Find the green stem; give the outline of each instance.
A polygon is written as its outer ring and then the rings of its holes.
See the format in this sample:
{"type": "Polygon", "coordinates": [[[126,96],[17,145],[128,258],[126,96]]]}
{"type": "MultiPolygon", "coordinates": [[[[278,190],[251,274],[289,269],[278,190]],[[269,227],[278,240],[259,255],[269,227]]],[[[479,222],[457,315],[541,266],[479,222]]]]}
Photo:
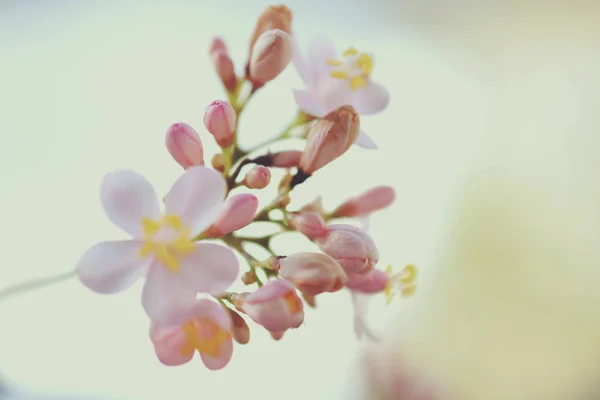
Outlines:
{"type": "Polygon", "coordinates": [[[256,273],[257,266],[260,266],[260,262],[243,248],[242,241],[237,237],[232,234],[230,234],[220,238],[225,244],[234,249],[241,255],[245,258],[250,268],[256,276],[256,282],[259,287],[263,287],[263,283],[260,279],[256,273]]]}
{"type": "Polygon", "coordinates": [[[43,288],[51,285],[65,281],[71,278],[76,276],[76,271],[69,271],[69,272],[49,277],[42,278],[10,286],[0,291],[0,300],[4,300],[4,299],[30,291],[43,288]]]}

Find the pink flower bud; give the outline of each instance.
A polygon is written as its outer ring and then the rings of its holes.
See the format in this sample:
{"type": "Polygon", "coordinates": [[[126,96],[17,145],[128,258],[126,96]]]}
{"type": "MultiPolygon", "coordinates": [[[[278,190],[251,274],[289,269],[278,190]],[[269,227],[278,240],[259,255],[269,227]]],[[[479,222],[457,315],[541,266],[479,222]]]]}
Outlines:
{"type": "Polygon", "coordinates": [[[226,308],[230,315],[232,324],[230,332],[234,340],[240,344],[247,344],[250,339],[250,331],[248,326],[244,318],[232,309],[226,308]]]}
{"type": "Polygon", "coordinates": [[[357,274],[348,274],[348,280],[346,283],[346,287],[350,289],[358,292],[371,294],[381,292],[385,290],[389,281],[389,276],[383,271],[377,269],[373,269],[368,273],[363,275],[357,274]]]}
{"type": "Polygon", "coordinates": [[[228,102],[217,100],[211,103],[205,110],[203,121],[206,128],[215,138],[215,139],[221,148],[229,147],[233,143],[235,127],[237,116],[232,106],[228,102]]]}
{"type": "Polygon", "coordinates": [[[270,281],[263,286],[252,293],[241,294],[234,297],[233,302],[237,309],[247,314],[252,320],[261,325],[270,332],[282,332],[288,329],[298,327],[302,324],[304,317],[304,312],[303,303],[296,293],[296,291],[292,284],[284,280],[278,279],[270,281]]]}
{"type": "Polygon", "coordinates": [[[170,126],[166,133],[165,143],[167,148],[173,159],[185,169],[198,165],[204,165],[203,156],[203,147],[198,133],[190,126],[184,123],[177,123],[170,126]]]}
{"type": "Polygon", "coordinates": [[[265,32],[260,35],[253,47],[249,65],[249,78],[255,86],[261,86],[277,77],[287,66],[291,60],[293,53],[293,45],[290,35],[283,31],[278,29],[273,29],[265,32]]]}
{"type": "Polygon", "coordinates": [[[348,274],[365,274],[372,270],[379,260],[379,253],[371,237],[364,231],[354,226],[341,224],[337,225],[331,225],[327,227],[328,233],[314,240],[322,251],[337,260],[348,274]]]}
{"type": "Polygon", "coordinates": [[[215,69],[221,80],[226,89],[230,92],[234,92],[237,86],[237,76],[236,76],[233,62],[231,58],[226,50],[216,50],[211,54],[211,58],[215,69]]]}
{"type": "Polygon", "coordinates": [[[317,122],[312,128],[308,135],[305,148],[300,161],[299,167],[305,174],[310,175],[327,164],[336,159],[347,151],[357,138],[360,130],[360,123],[358,115],[352,106],[346,105],[340,107],[328,114],[317,122]]]}
{"type": "Polygon", "coordinates": [[[328,255],[320,253],[298,253],[288,256],[275,259],[274,268],[278,270],[281,277],[291,282],[302,292],[308,295],[314,296],[326,292],[336,292],[343,288],[347,280],[346,274],[338,262],[328,255]]]}
{"type": "Polygon", "coordinates": [[[327,233],[327,227],[325,222],[321,216],[314,212],[304,212],[300,213],[294,212],[295,213],[288,213],[287,220],[290,227],[303,234],[312,240],[327,233]]]}
{"type": "Polygon", "coordinates": [[[279,168],[287,168],[298,167],[302,153],[301,151],[293,150],[288,151],[284,151],[276,153],[272,155],[272,166],[279,168]]]}
{"type": "Polygon", "coordinates": [[[222,37],[213,37],[209,45],[209,54],[212,55],[216,52],[221,51],[228,52],[227,46],[226,45],[222,37]]]}
{"type": "Polygon", "coordinates": [[[220,212],[215,221],[203,234],[204,237],[219,237],[247,226],[254,218],[258,205],[258,199],[254,195],[247,193],[232,195],[226,199],[220,212]]]}
{"type": "Polygon", "coordinates": [[[270,6],[260,15],[250,40],[249,49],[249,53],[250,55],[257,40],[264,32],[269,30],[278,29],[290,34],[291,34],[292,13],[290,9],[284,5],[279,5],[275,6],[270,6]]]}
{"type": "Polygon", "coordinates": [[[269,184],[271,179],[271,175],[270,171],[267,167],[260,165],[256,165],[247,173],[243,181],[244,185],[251,189],[263,189],[269,184]]]}
{"type": "Polygon", "coordinates": [[[395,192],[393,188],[388,186],[379,186],[370,189],[359,195],[349,199],[340,205],[332,214],[336,217],[355,217],[367,215],[373,212],[384,208],[390,205],[395,199],[395,192]]]}

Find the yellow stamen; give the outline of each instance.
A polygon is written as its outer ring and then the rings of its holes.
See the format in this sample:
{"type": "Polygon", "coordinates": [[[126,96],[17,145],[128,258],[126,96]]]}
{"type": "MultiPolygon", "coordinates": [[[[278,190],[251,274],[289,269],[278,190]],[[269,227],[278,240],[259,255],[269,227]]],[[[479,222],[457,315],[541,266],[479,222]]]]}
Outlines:
{"type": "Polygon", "coordinates": [[[349,77],[349,75],[347,71],[341,70],[334,70],[336,71],[331,71],[330,76],[331,74],[331,77],[339,79],[348,79],[349,77]]]}
{"type": "Polygon", "coordinates": [[[183,225],[179,216],[175,215],[164,215],[158,222],[147,218],[142,219],[142,223],[144,242],[139,253],[141,257],[146,257],[152,254],[167,268],[173,272],[178,272],[180,265],[179,256],[190,253],[194,250],[194,244],[190,240],[190,229],[183,225]],[[166,242],[156,239],[155,235],[164,228],[169,229],[175,234],[175,238],[166,242]]]}
{"type": "Polygon", "coordinates": [[[386,275],[388,275],[388,282],[383,292],[387,303],[389,305],[398,289],[403,297],[410,297],[416,290],[415,282],[417,275],[417,270],[415,266],[410,264],[405,266],[405,267],[400,273],[392,275],[392,266],[388,265],[385,270],[386,275]]]}
{"type": "Polygon", "coordinates": [[[373,68],[373,61],[372,59],[368,54],[362,53],[358,58],[356,62],[357,67],[358,67],[362,69],[364,74],[369,76],[372,72],[373,68]]]}
{"type": "Polygon", "coordinates": [[[342,53],[342,56],[345,57],[358,54],[358,50],[357,49],[353,47],[350,47],[342,53]]]}
{"type": "Polygon", "coordinates": [[[333,66],[343,66],[343,62],[338,60],[329,59],[326,61],[328,65],[333,66]]]}
{"type": "Polygon", "coordinates": [[[228,331],[223,330],[220,326],[210,319],[199,319],[201,320],[191,321],[186,323],[182,327],[188,341],[188,343],[182,348],[182,352],[184,355],[192,348],[197,350],[202,354],[206,355],[212,358],[218,358],[220,346],[225,342],[230,339],[231,335],[228,331]]]}
{"type": "Polygon", "coordinates": [[[350,81],[350,89],[354,91],[355,90],[366,87],[367,85],[366,79],[361,75],[358,75],[353,77],[350,81]]]}
{"type": "Polygon", "coordinates": [[[369,77],[373,71],[373,60],[367,53],[359,53],[357,49],[352,46],[342,53],[342,57],[346,59],[345,61],[339,60],[326,60],[327,64],[342,69],[336,69],[330,72],[330,76],[337,79],[348,80],[351,91],[355,91],[367,87],[369,77]]]}

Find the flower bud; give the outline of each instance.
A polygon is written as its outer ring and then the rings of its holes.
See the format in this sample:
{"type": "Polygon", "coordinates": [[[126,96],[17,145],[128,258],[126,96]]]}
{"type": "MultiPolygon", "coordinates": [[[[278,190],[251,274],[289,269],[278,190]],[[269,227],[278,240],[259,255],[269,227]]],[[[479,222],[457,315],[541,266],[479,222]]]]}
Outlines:
{"type": "Polygon", "coordinates": [[[395,192],[393,188],[388,186],[379,186],[370,189],[363,193],[347,200],[338,207],[332,214],[335,217],[355,217],[364,216],[389,206],[395,199],[395,192]]]}
{"type": "Polygon", "coordinates": [[[313,296],[326,292],[336,292],[343,288],[347,280],[346,274],[338,262],[328,255],[320,253],[299,253],[284,257],[276,258],[274,268],[278,270],[281,277],[291,282],[303,293],[313,296]]]}
{"type": "Polygon", "coordinates": [[[328,226],[326,234],[314,240],[322,251],[337,260],[348,274],[365,274],[372,270],[379,260],[379,253],[371,237],[365,231],[353,226],[340,224],[328,226]]]}
{"type": "Polygon", "coordinates": [[[241,279],[244,284],[246,285],[250,285],[255,283],[257,279],[257,277],[254,271],[248,271],[243,274],[241,279]]]}
{"type": "Polygon", "coordinates": [[[300,213],[295,212],[287,214],[287,222],[290,227],[303,234],[312,240],[327,233],[327,227],[325,222],[321,216],[314,212],[304,212],[300,213]]]}
{"type": "Polygon", "coordinates": [[[184,123],[177,123],[170,126],[166,133],[165,143],[167,148],[173,159],[185,169],[198,165],[204,165],[203,156],[203,147],[198,133],[190,126],[184,123]]]}
{"type": "Polygon", "coordinates": [[[251,37],[249,47],[249,54],[251,54],[257,40],[265,31],[277,29],[282,31],[290,35],[292,34],[291,30],[292,14],[290,9],[284,5],[280,5],[276,6],[269,6],[260,16],[251,37]]]}
{"type": "Polygon", "coordinates": [[[271,174],[270,170],[266,167],[261,165],[256,165],[247,173],[244,179],[243,184],[247,187],[251,189],[264,189],[270,182],[271,178],[271,174]]]}
{"type": "Polygon", "coordinates": [[[317,122],[312,128],[308,135],[306,145],[299,164],[299,167],[305,174],[310,175],[327,164],[336,159],[347,151],[357,138],[360,130],[360,123],[358,115],[352,106],[346,105],[340,107],[328,114],[317,122]]]}
{"type": "Polygon", "coordinates": [[[230,332],[234,340],[240,344],[244,345],[248,343],[250,339],[250,331],[248,326],[244,318],[232,309],[226,308],[229,312],[231,319],[231,328],[230,332]]]}
{"type": "Polygon", "coordinates": [[[289,151],[284,151],[276,153],[272,155],[272,161],[271,166],[279,168],[287,168],[298,167],[302,153],[301,151],[293,150],[289,151]]]}
{"type": "Polygon", "coordinates": [[[204,237],[209,238],[220,237],[227,234],[247,226],[254,218],[258,205],[258,199],[254,195],[247,193],[232,195],[226,199],[220,212],[215,221],[203,234],[204,237]]]}
{"type": "Polygon", "coordinates": [[[235,306],[238,310],[245,313],[255,322],[271,332],[282,332],[288,329],[298,327],[303,323],[304,315],[303,302],[298,296],[292,284],[282,279],[276,279],[270,281],[263,286],[252,293],[246,293],[236,296],[232,299],[235,306]]]}
{"type": "Polygon", "coordinates": [[[215,138],[220,147],[224,148],[229,147],[233,143],[235,127],[237,116],[232,106],[228,102],[217,100],[211,103],[205,110],[203,121],[206,128],[215,138]]]}
{"type": "Polygon", "coordinates": [[[277,29],[264,32],[258,39],[253,47],[249,65],[249,78],[255,87],[259,87],[272,80],[278,76],[287,66],[291,60],[293,53],[293,45],[290,35],[277,29]]]}
{"type": "Polygon", "coordinates": [[[209,54],[212,55],[216,52],[223,51],[227,53],[228,51],[227,47],[222,37],[212,37],[210,44],[209,45],[209,54]]]}
{"type": "Polygon", "coordinates": [[[363,275],[357,274],[348,274],[348,280],[346,283],[346,287],[350,289],[358,292],[372,294],[384,291],[388,285],[390,276],[383,271],[377,269],[373,269],[368,273],[363,275]]]}
{"type": "Polygon", "coordinates": [[[221,80],[226,89],[230,92],[234,92],[237,86],[237,76],[236,76],[233,62],[226,50],[216,50],[211,54],[211,58],[215,69],[221,80]]]}
{"type": "Polygon", "coordinates": [[[215,153],[212,158],[211,160],[211,164],[214,169],[220,172],[223,172],[225,167],[224,162],[223,155],[220,153],[215,153]]]}

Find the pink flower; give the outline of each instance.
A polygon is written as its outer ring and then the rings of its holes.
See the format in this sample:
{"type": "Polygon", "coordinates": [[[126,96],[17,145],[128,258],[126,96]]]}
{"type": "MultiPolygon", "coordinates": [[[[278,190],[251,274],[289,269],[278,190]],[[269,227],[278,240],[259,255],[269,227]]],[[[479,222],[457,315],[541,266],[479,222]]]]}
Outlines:
{"type": "Polygon", "coordinates": [[[142,304],[150,319],[160,323],[178,323],[197,293],[219,293],[227,289],[236,279],[239,269],[237,258],[230,249],[213,243],[193,243],[194,235],[203,231],[214,221],[222,206],[226,190],[226,184],[220,173],[203,166],[194,166],[185,171],[164,198],[165,213],[161,216],[157,194],[147,180],[133,171],[122,170],[107,174],[101,184],[100,196],[103,207],[110,221],[132,236],[133,240],[101,242],[93,246],[82,256],[77,265],[78,276],[82,283],[92,290],[104,294],[120,292],[128,288],[140,278],[146,277],[142,295],[142,304]]]}
{"type": "Polygon", "coordinates": [[[297,328],[302,324],[304,317],[304,309],[302,300],[299,298],[293,285],[285,280],[277,279],[270,281],[263,286],[252,293],[241,294],[235,297],[234,302],[237,309],[245,313],[255,322],[271,332],[282,332],[291,328],[297,328]]]}
{"type": "Polygon", "coordinates": [[[287,66],[292,59],[293,49],[292,39],[288,33],[278,29],[272,29],[266,31],[259,36],[252,49],[251,57],[249,63],[249,78],[253,84],[257,87],[261,86],[277,77],[287,66]]]}
{"type": "MultiPolygon", "coordinates": [[[[389,93],[385,87],[371,80],[373,68],[373,57],[368,54],[359,52],[353,48],[346,49],[340,60],[332,43],[323,38],[313,40],[310,44],[307,59],[301,52],[297,43],[294,44],[294,64],[306,87],[305,90],[294,90],[294,98],[301,110],[310,115],[317,117],[322,117],[333,110],[343,105],[352,105],[359,115],[372,115],[383,111],[389,103],[389,93]]],[[[358,146],[371,149],[376,147],[375,143],[361,130],[360,135],[354,143],[358,146]]]]}
{"type": "Polygon", "coordinates": [[[282,278],[294,284],[301,292],[311,296],[315,296],[325,292],[336,292],[343,288],[348,278],[338,262],[326,254],[318,253],[297,253],[286,257],[279,257],[274,259],[273,266],[279,273],[282,278]]]}
{"type": "Polygon", "coordinates": [[[376,186],[354,197],[347,200],[338,207],[332,214],[335,217],[357,217],[366,216],[373,212],[380,210],[390,205],[395,199],[395,192],[393,188],[388,186],[376,186]]]}
{"type": "Polygon", "coordinates": [[[254,195],[247,193],[242,193],[231,196],[226,199],[222,208],[214,223],[202,234],[203,237],[210,238],[219,237],[240,229],[248,225],[254,218],[258,205],[258,199],[254,195]]]}
{"type": "Polygon", "coordinates": [[[262,165],[256,165],[247,173],[243,181],[245,186],[251,189],[263,189],[269,185],[271,178],[271,174],[270,170],[266,167],[262,165]]]}
{"type": "Polygon", "coordinates": [[[215,100],[206,107],[203,119],[203,122],[206,128],[215,138],[220,147],[225,148],[230,146],[233,142],[237,116],[231,104],[227,102],[219,100],[215,100]]]}
{"type": "Polygon", "coordinates": [[[177,123],[170,126],[166,133],[165,143],[167,148],[173,159],[185,169],[197,165],[204,165],[203,154],[203,147],[198,133],[190,126],[184,123],[177,123]]]}
{"type": "Polygon", "coordinates": [[[330,225],[327,229],[327,234],[317,238],[314,241],[322,251],[337,260],[348,274],[365,274],[372,270],[379,260],[379,253],[371,237],[364,231],[356,227],[349,225],[340,224],[338,225],[330,225]]]}
{"type": "Polygon", "coordinates": [[[311,240],[315,239],[324,235],[327,233],[327,227],[323,218],[315,212],[302,212],[300,213],[295,212],[287,214],[287,220],[290,227],[303,234],[311,240]]]}
{"type": "Polygon", "coordinates": [[[150,337],[155,349],[156,354],[160,362],[168,366],[176,366],[184,364],[190,361],[197,351],[205,365],[209,370],[217,370],[226,366],[231,359],[233,351],[233,344],[231,332],[231,320],[227,311],[217,303],[206,299],[202,299],[194,302],[185,322],[177,325],[165,325],[153,322],[150,329],[150,337]]]}

